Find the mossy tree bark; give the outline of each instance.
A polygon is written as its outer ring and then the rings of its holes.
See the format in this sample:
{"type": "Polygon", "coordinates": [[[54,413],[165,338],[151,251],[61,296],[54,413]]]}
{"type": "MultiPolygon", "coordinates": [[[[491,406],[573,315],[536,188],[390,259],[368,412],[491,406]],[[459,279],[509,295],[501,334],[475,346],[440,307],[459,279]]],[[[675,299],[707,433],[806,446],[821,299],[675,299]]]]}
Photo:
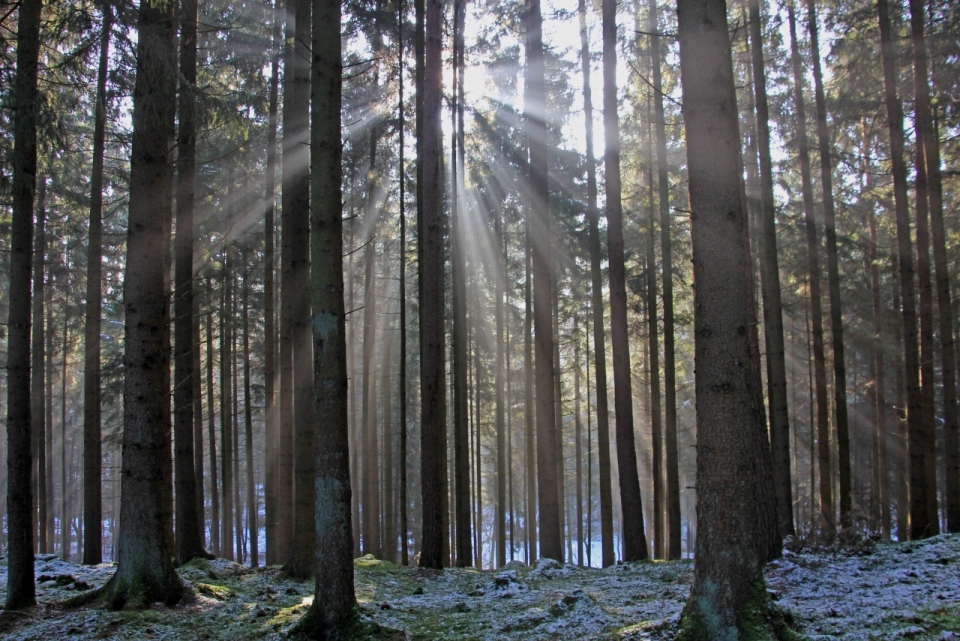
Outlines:
{"type": "Polygon", "coordinates": [[[125,333],[121,505],[117,572],[103,590],[107,601],[114,608],[131,601],[142,606],[158,601],[173,604],[180,600],[184,587],[173,566],[171,427],[169,409],[169,309],[165,280],[169,267],[169,238],[174,173],[168,149],[173,135],[175,96],[175,4],[164,0],[141,0],[138,23],[137,70],[134,97],[126,274],[124,283],[125,333]]]}

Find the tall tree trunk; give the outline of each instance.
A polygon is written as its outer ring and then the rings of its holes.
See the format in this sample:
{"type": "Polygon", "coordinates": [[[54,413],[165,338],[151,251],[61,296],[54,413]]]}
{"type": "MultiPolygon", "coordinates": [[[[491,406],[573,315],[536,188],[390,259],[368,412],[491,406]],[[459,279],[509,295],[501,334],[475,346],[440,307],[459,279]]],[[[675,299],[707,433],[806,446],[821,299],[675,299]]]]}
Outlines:
{"type": "MultiPolygon", "coordinates": [[[[230,383],[231,387],[232,410],[231,415],[232,419],[230,429],[233,449],[232,460],[233,470],[232,474],[234,527],[236,561],[241,564],[245,563],[245,553],[243,519],[244,508],[241,490],[242,485],[240,463],[240,440],[239,379],[240,365],[238,361],[238,330],[243,318],[238,318],[236,324],[231,323],[230,339],[231,377],[230,383]]],[[[237,309],[236,293],[232,293],[231,310],[233,314],[242,313],[242,309],[237,309]]],[[[232,288],[237,280],[233,279],[232,288]]]]}
{"type": "Polygon", "coordinates": [[[806,126],[806,115],[803,94],[802,64],[797,43],[795,19],[792,5],[788,6],[790,26],[797,136],[801,168],[803,203],[805,220],[811,306],[811,315],[817,410],[818,453],[819,473],[821,529],[828,540],[834,536],[836,527],[834,511],[833,485],[831,480],[829,416],[825,362],[821,299],[821,277],[818,240],[814,215],[814,207],[806,126]]]}
{"type": "Polygon", "coordinates": [[[44,270],[47,246],[45,228],[47,177],[41,174],[37,184],[35,238],[33,252],[33,308],[31,359],[31,433],[33,454],[32,459],[32,486],[36,502],[31,511],[33,524],[32,528],[37,537],[36,553],[48,553],[46,524],[47,510],[47,448],[46,439],[44,367],[45,358],[44,343],[44,313],[45,293],[44,270]]]}
{"type": "Polygon", "coordinates": [[[937,501],[937,463],[934,421],[933,335],[932,301],[928,230],[932,228],[941,343],[942,380],[944,397],[944,431],[947,459],[946,467],[948,524],[949,531],[960,531],[960,456],[957,445],[957,407],[951,298],[944,235],[939,143],[932,118],[925,39],[924,0],[910,0],[915,99],[915,127],[917,142],[916,165],[918,267],[920,284],[921,340],[921,378],[924,424],[923,434],[929,519],[928,535],[939,534],[939,517],[937,501]],[[928,229],[925,213],[929,213],[931,225],[928,229]]]}
{"type": "MultiPolygon", "coordinates": [[[[470,567],[473,561],[470,498],[470,456],[468,421],[469,414],[467,380],[468,358],[466,343],[466,270],[464,234],[460,209],[460,190],[462,182],[458,173],[464,169],[460,164],[459,131],[463,126],[462,118],[458,123],[459,108],[462,97],[459,70],[462,59],[461,52],[464,42],[463,35],[466,0],[454,0],[454,36],[452,62],[453,91],[454,99],[451,105],[452,132],[451,137],[451,184],[452,188],[451,209],[451,242],[453,326],[452,330],[453,374],[454,484],[456,511],[456,535],[455,564],[459,567],[470,567]]],[[[502,503],[496,505],[498,534],[502,531],[502,503]]],[[[501,493],[502,476],[497,478],[498,498],[501,493]]],[[[497,447],[498,462],[504,453],[497,447]]],[[[497,434],[499,446],[502,430],[497,434]]]]}
{"type": "Polygon", "coordinates": [[[724,0],[681,0],[677,5],[684,120],[686,133],[693,243],[697,420],[697,504],[698,532],[693,586],[681,622],[684,639],[714,639],[728,636],[732,627],[742,631],[744,605],[758,594],[765,595],[761,570],[762,555],[757,512],[755,440],[747,426],[762,430],[763,412],[758,360],[752,357],[750,325],[752,320],[749,269],[749,244],[744,242],[747,219],[743,198],[738,115],[724,0]]]}
{"type": "MultiPolygon", "coordinates": [[[[209,462],[211,481],[211,519],[210,523],[211,533],[211,542],[214,554],[218,556],[222,555],[220,543],[220,498],[218,478],[218,468],[215,428],[215,403],[213,365],[214,360],[213,339],[213,323],[212,312],[208,312],[206,316],[206,326],[207,330],[206,343],[207,365],[208,414],[208,440],[209,462]]],[[[212,283],[208,280],[207,291],[212,293],[212,283]]]]}
{"type": "Polygon", "coordinates": [[[296,22],[298,7],[304,0],[286,0],[285,11],[284,54],[283,130],[281,221],[282,234],[281,247],[281,293],[279,366],[280,370],[280,422],[278,468],[278,561],[285,563],[292,559],[294,547],[294,381],[292,309],[294,294],[292,278],[292,252],[297,203],[304,197],[300,185],[309,152],[304,144],[308,122],[304,110],[308,107],[304,96],[297,89],[297,69],[304,67],[297,57],[303,51],[297,46],[298,31],[296,22]]]}
{"type": "Polygon", "coordinates": [[[36,126],[38,98],[37,84],[42,0],[23,0],[18,9],[17,64],[13,92],[13,124],[14,136],[10,270],[7,367],[7,489],[8,575],[5,608],[9,610],[21,609],[35,604],[34,563],[33,494],[31,480],[31,368],[30,364],[31,320],[31,270],[34,202],[37,174],[36,126]]]}
{"type": "Polygon", "coordinates": [[[176,496],[176,558],[178,566],[206,554],[200,539],[200,520],[197,508],[197,492],[194,462],[194,378],[199,373],[194,371],[193,344],[193,232],[196,150],[196,88],[198,0],[184,0],[181,6],[180,73],[182,80],[179,96],[179,129],[177,133],[177,180],[175,258],[174,324],[175,342],[174,365],[174,428],[176,496]]]}
{"type": "Polygon", "coordinates": [[[251,567],[255,568],[259,567],[259,546],[258,509],[254,469],[252,405],[250,367],[250,354],[249,293],[250,288],[248,247],[244,245],[243,254],[242,278],[243,286],[242,295],[243,353],[244,418],[245,434],[245,448],[247,487],[247,527],[249,534],[251,567]]]}
{"type": "Polygon", "coordinates": [[[399,299],[400,352],[399,365],[400,430],[398,447],[399,455],[399,494],[401,549],[400,563],[405,566],[409,564],[408,547],[407,480],[406,472],[407,460],[407,360],[406,279],[406,229],[405,198],[406,178],[404,156],[405,147],[404,142],[405,120],[404,115],[404,33],[403,29],[406,18],[406,0],[400,0],[398,11],[398,123],[399,143],[399,234],[400,238],[399,299]]]}
{"type": "Polygon", "coordinates": [[[175,13],[173,3],[156,0],[141,0],[138,22],[137,70],[133,101],[133,144],[131,154],[129,220],[127,236],[127,257],[124,285],[125,333],[121,508],[117,571],[103,591],[112,607],[120,607],[132,596],[145,605],[157,601],[173,604],[180,600],[184,588],[174,569],[170,554],[174,549],[172,526],[172,472],[169,412],[169,305],[165,278],[169,271],[169,241],[173,176],[169,148],[173,135],[175,95],[175,13]]]}
{"type": "Polygon", "coordinates": [[[602,567],[614,565],[612,505],[612,491],[610,479],[609,415],[607,394],[606,359],[601,263],[601,246],[598,227],[599,213],[597,205],[596,163],[593,149],[593,123],[592,94],[590,84],[590,56],[587,37],[585,0],[580,0],[578,4],[580,19],[581,53],[581,65],[583,73],[588,199],[588,238],[590,258],[591,290],[591,300],[596,378],[596,389],[598,424],[598,442],[601,544],[602,567]]]}
{"type": "Polygon", "coordinates": [[[533,312],[535,343],[537,485],[539,505],[539,530],[540,556],[563,562],[562,538],[558,492],[554,384],[554,364],[552,306],[552,250],[549,212],[545,75],[540,0],[527,0],[526,25],[526,46],[527,66],[525,81],[524,121],[529,152],[529,198],[526,204],[531,233],[534,307],[533,312]]]}
{"type": "MultiPolygon", "coordinates": [[[[919,374],[920,367],[914,270],[910,232],[906,165],[903,158],[904,143],[902,106],[896,92],[897,74],[895,63],[895,54],[888,11],[887,0],[878,0],[878,13],[884,74],[885,94],[891,150],[897,234],[897,256],[900,286],[904,364],[904,384],[906,392],[906,425],[909,443],[909,535],[912,540],[928,536],[932,517],[929,513],[927,495],[928,490],[924,467],[924,425],[919,374]]],[[[898,512],[906,507],[901,503],[898,512]]],[[[900,530],[898,539],[904,539],[900,530]]],[[[907,477],[901,470],[900,476],[907,477]]]]}
{"type": "Polygon", "coordinates": [[[444,335],[443,318],[444,229],[441,198],[441,131],[440,127],[442,92],[442,3],[438,0],[427,0],[425,12],[422,130],[422,138],[418,137],[421,149],[422,193],[422,216],[418,225],[420,306],[421,396],[421,480],[422,502],[421,567],[440,569],[443,565],[443,541],[445,537],[442,499],[445,483],[442,477],[446,452],[443,445],[445,425],[443,394],[444,363],[443,358],[444,335]]]}
{"type": "Polygon", "coordinates": [[[392,366],[392,322],[388,321],[384,334],[381,372],[382,376],[382,437],[383,461],[382,465],[383,491],[383,537],[382,553],[385,560],[396,563],[397,558],[397,536],[395,524],[396,520],[394,489],[394,437],[391,379],[393,375],[392,366]]]}
{"type": "MultiPolygon", "coordinates": [[[[314,467],[313,367],[310,298],[301,293],[308,291],[310,276],[310,194],[309,173],[305,162],[297,165],[298,171],[292,178],[291,193],[291,284],[293,291],[291,310],[293,360],[294,478],[294,533],[292,556],[286,559],[288,572],[297,577],[308,577],[314,572],[315,528],[314,467]]],[[[311,0],[297,0],[295,20],[296,45],[293,84],[286,89],[292,94],[285,107],[292,110],[297,126],[294,132],[303,143],[308,139],[311,56],[308,45],[311,40],[311,0]]]]}
{"type": "Polygon", "coordinates": [[[653,85],[654,123],[657,139],[658,194],[661,234],[661,253],[663,281],[664,361],[665,422],[666,476],[665,498],[667,514],[667,558],[677,561],[681,557],[680,519],[679,456],[677,441],[676,372],[674,330],[672,244],[672,223],[669,204],[669,182],[666,149],[665,119],[663,103],[660,43],[656,0],[651,0],[650,9],[651,53],[653,85]]]}
{"type": "Polygon", "coordinates": [[[310,300],[313,313],[314,397],[315,411],[311,413],[314,425],[316,523],[314,600],[307,616],[316,638],[337,638],[350,636],[342,631],[356,621],[357,613],[353,575],[348,421],[343,264],[342,204],[341,81],[341,8],[339,2],[314,0],[311,78],[311,189],[312,195],[310,300]]]}
{"type": "MultiPolygon", "coordinates": [[[[264,476],[266,555],[266,565],[275,565],[278,561],[278,457],[278,410],[275,390],[277,374],[276,369],[276,344],[277,334],[275,304],[275,214],[279,73],[280,52],[276,50],[281,38],[281,19],[276,19],[270,51],[271,63],[271,76],[269,90],[269,97],[266,182],[267,207],[265,212],[264,259],[264,355],[265,421],[264,476]]],[[[275,0],[275,8],[279,15],[282,0],[275,0]]]]}
{"type": "Polygon", "coordinates": [[[192,325],[193,355],[193,370],[194,374],[192,383],[194,387],[194,429],[193,433],[194,445],[194,464],[196,483],[196,492],[199,534],[201,546],[206,550],[206,529],[203,458],[204,449],[203,444],[203,406],[202,379],[203,373],[201,361],[200,304],[199,296],[194,296],[192,325]]]}
{"type": "Polygon", "coordinates": [[[574,319],[574,409],[575,431],[575,464],[576,486],[576,510],[577,566],[584,567],[583,512],[582,467],[583,469],[582,451],[581,400],[580,373],[580,347],[577,318],[575,314],[574,319]]]}
{"type": "Polygon", "coordinates": [[[759,0],[750,0],[749,4],[751,52],[756,106],[760,179],[761,219],[760,227],[763,313],[767,360],[767,388],[769,401],[770,435],[774,481],[777,500],[780,532],[784,536],[793,535],[795,531],[792,514],[793,499],[790,478],[789,419],[787,397],[783,320],[776,232],[776,205],[774,197],[772,160],[770,149],[770,131],[761,17],[759,0]]]}
{"type": "MultiPolygon", "coordinates": [[[[367,215],[374,219],[365,223],[369,227],[364,260],[365,266],[363,337],[362,418],[363,427],[362,522],[362,552],[382,558],[380,519],[381,515],[380,506],[379,449],[376,414],[376,383],[374,369],[376,365],[376,264],[377,260],[376,243],[377,211],[373,202],[374,195],[371,187],[370,200],[367,205],[367,215]]],[[[374,154],[371,153],[370,170],[367,175],[371,181],[374,170],[374,154]]],[[[375,139],[371,149],[377,148],[375,139]]]]}
{"type": "Polygon", "coordinates": [[[612,346],[614,358],[614,375],[617,449],[624,538],[624,561],[646,560],[648,554],[643,519],[642,503],[637,469],[632,407],[631,377],[627,318],[620,171],[620,151],[616,73],[616,4],[614,0],[603,0],[604,131],[605,135],[606,214],[608,221],[608,240],[612,346]]]}
{"type": "Polygon", "coordinates": [[[220,366],[221,444],[222,492],[221,532],[222,556],[229,560],[234,560],[233,499],[233,474],[232,361],[231,351],[233,310],[231,305],[233,299],[230,249],[228,244],[224,249],[224,259],[221,286],[222,302],[221,306],[220,357],[220,366]]]}
{"type": "MultiPolygon", "coordinates": [[[[525,272],[524,289],[524,362],[525,472],[527,490],[525,519],[527,558],[527,564],[533,564],[537,556],[537,487],[535,455],[534,376],[533,370],[532,341],[533,314],[532,309],[532,242],[531,233],[532,229],[530,216],[524,216],[525,231],[524,268],[525,272]]],[[[478,516],[480,513],[480,465],[479,426],[477,426],[477,439],[478,516]]],[[[478,530],[482,527],[478,517],[478,530]]]]}
{"type": "Polygon", "coordinates": [[[102,502],[101,469],[102,454],[101,441],[101,388],[100,337],[102,294],[102,220],[105,134],[107,97],[106,89],[109,66],[109,47],[113,16],[111,0],[102,2],[102,18],[97,82],[93,150],[91,173],[91,192],[87,255],[87,273],[84,336],[84,464],[83,563],[94,565],[102,562],[102,502]]]}
{"type": "MultiPolygon", "coordinates": [[[[68,350],[68,309],[64,306],[61,381],[61,415],[60,419],[61,435],[61,485],[64,495],[64,499],[61,503],[61,515],[62,533],[61,554],[64,561],[71,562],[71,540],[70,531],[71,519],[68,518],[70,503],[67,499],[66,489],[68,476],[66,461],[66,432],[67,428],[66,413],[67,354],[68,350]]],[[[50,410],[47,414],[47,425],[52,427],[52,394],[53,364],[52,333],[53,323],[52,304],[47,309],[49,331],[48,336],[48,376],[47,403],[50,410]]]]}
{"type": "Polygon", "coordinates": [[[848,418],[842,314],[836,231],[831,152],[820,60],[819,39],[815,0],[806,0],[813,67],[818,140],[820,152],[821,177],[830,300],[830,310],[834,373],[834,398],[838,451],[840,524],[843,529],[852,527],[852,513],[849,422],[848,418]]]}

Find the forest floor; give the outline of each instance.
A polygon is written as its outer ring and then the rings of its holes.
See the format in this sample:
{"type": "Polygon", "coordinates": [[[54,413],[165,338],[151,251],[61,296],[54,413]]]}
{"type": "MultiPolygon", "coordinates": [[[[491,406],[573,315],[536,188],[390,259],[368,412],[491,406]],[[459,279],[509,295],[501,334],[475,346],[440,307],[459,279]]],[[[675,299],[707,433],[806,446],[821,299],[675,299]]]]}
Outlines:
{"type": "MultiPolygon", "coordinates": [[[[672,639],[692,580],[693,563],[689,561],[624,564],[602,570],[576,568],[545,561],[532,568],[516,561],[501,570],[448,569],[443,572],[406,568],[367,557],[355,560],[356,592],[364,617],[398,631],[396,639],[601,639],[672,639]]],[[[767,588],[794,628],[807,639],[960,639],[960,535],[942,535],[916,543],[864,543],[847,549],[796,549],[766,567],[767,588]]],[[[106,639],[230,640],[283,638],[312,600],[313,583],[290,580],[276,567],[258,570],[223,560],[197,561],[179,568],[191,595],[175,608],[157,605],[140,611],[111,611],[92,605],[67,610],[57,603],[84,590],[100,586],[114,573],[112,564],[87,567],[66,563],[48,554],[36,559],[38,605],[20,613],[0,613],[0,638],[13,640],[106,639]]],[[[6,590],[6,559],[0,560],[0,593],[6,590]]]]}

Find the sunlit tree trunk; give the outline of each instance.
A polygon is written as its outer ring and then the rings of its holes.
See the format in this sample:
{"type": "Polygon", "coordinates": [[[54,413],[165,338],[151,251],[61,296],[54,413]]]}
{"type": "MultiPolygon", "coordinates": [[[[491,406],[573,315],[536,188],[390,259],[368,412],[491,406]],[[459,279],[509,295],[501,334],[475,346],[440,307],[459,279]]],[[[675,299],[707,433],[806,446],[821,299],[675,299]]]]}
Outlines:
{"type": "MultiPolygon", "coordinates": [[[[207,366],[206,373],[208,401],[208,446],[211,483],[210,491],[211,497],[211,518],[210,522],[211,534],[211,542],[214,554],[218,556],[222,554],[220,543],[220,498],[218,478],[218,466],[215,427],[216,406],[214,388],[214,359],[213,336],[214,329],[212,312],[208,312],[206,316],[206,344],[207,366]]],[[[206,288],[208,292],[212,292],[212,283],[208,279],[206,288]]]]}
{"type": "Polygon", "coordinates": [[[117,572],[103,590],[108,603],[119,608],[132,596],[143,606],[158,601],[173,605],[180,600],[184,588],[174,569],[171,556],[174,549],[172,526],[172,471],[169,408],[169,304],[165,279],[169,271],[169,239],[173,184],[173,168],[169,152],[174,133],[175,81],[175,13],[173,3],[157,0],[142,0],[138,17],[137,70],[133,101],[133,129],[130,174],[130,194],[126,268],[124,282],[125,333],[121,506],[117,572]]]}
{"type": "Polygon", "coordinates": [[[251,392],[250,353],[249,292],[251,287],[249,275],[249,248],[245,245],[243,250],[242,283],[243,361],[244,413],[247,495],[246,499],[247,517],[247,527],[249,538],[251,567],[255,568],[259,567],[258,512],[254,463],[252,414],[253,406],[251,392]]]}
{"type": "Polygon", "coordinates": [[[628,340],[620,170],[620,149],[616,76],[616,4],[614,0],[603,0],[603,65],[604,87],[603,94],[605,142],[606,212],[608,223],[608,244],[612,345],[614,361],[614,374],[617,451],[624,538],[624,561],[645,560],[648,555],[634,442],[629,344],[628,340]]]}
{"type": "MultiPolygon", "coordinates": [[[[902,467],[899,475],[905,478],[909,476],[909,538],[916,539],[929,535],[931,516],[928,510],[927,485],[925,473],[924,434],[922,403],[919,375],[920,365],[914,268],[910,231],[906,165],[903,158],[904,150],[903,113],[896,89],[897,77],[893,39],[891,31],[887,0],[877,0],[885,90],[885,95],[891,150],[890,154],[893,173],[897,236],[897,256],[900,285],[904,366],[904,386],[906,393],[906,427],[908,438],[909,474],[905,474],[902,467]]],[[[898,539],[904,540],[905,529],[898,531],[898,539]]],[[[897,511],[902,513],[906,506],[901,502],[897,511]]],[[[907,525],[904,517],[900,525],[907,525]]]]}
{"type": "Polygon", "coordinates": [[[232,287],[232,265],[230,248],[228,244],[224,248],[223,271],[221,281],[221,294],[220,359],[220,386],[221,468],[222,472],[221,555],[228,560],[234,560],[234,529],[233,512],[234,508],[233,491],[234,476],[233,471],[233,448],[232,359],[231,353],[233,312],[232,305],[233,294],[232,287]]]}
{"type": "MultiPolygon", "coordinates": [[[[533,355],[532,330],[533,325],[532,274],[532,245],[530,216],[524,216],[525,233],[524,238],[524,274],[524,394],[525,474],[527,487],[525,525],[526,531],[527,563],[532,565],[537,557],[537,523],[538,519],[536,498],[537,494],[535,436],[533,355]]],[[[479,428],[478,430],[477,454],[478,494],[478,516],[480,507],[479,471],[480,467],[479,428]]]]}
{"type": "Polygon", "coordinates": [[[580,348],[577,318],[575,314],[574,319],[574,410],[575,432],[575,464],[576,486],[576,513],[577,565],[583,568],[584,562],[583,515],[583,491],[582,487],[583,481],[581,406],[580,369],[580,348]]]}
{"type": "Polygon", "coordinates": [[[545,89],[545,71],[540,0],[527,0],[525,45],[527,61],[524,101],[524,122],[529,150],[529,198],[526,204],[531,236],[533,289],[533,318],[535,338],[535,379],[537,475],[540,556],[563,562],[562,537],[558,491],[554,386],[554,362],[552,308],[552,248],[548,199],[547,131],[545,117],[546,100],[545,89]]]}
{"type": "Polygon", "coordinates": [[[797,42],[794,13],[792,6],[788,6],[792,56],[796,129],[800,161],[808,259],[809,284],[817,411],[818,452],[821,530],[828,539],[834,536],[836,527],[833,504],[833,486],[831,478],[830,447],[830,438],[821,300],[821,273],[814,207],[806,126],[806,114],[803,95],[803,69],[797,42]]]}
{"type": "Polygon", "coordinates": [[[406,179],[404,155],[405,150],[404,141],[405,122],[404,111],[404,25],[406,18],[406,4],[404,0],[398,2],[398,94],[399,172],[400,176],[399,193],[399,234],[400,238],[399,301],[400,350],[399,367],[400,430],[398,451],[399,483],[399,495],[401,550],[400,563],[405,566],[409,563],[408,548],[407,481],[406,471],[407,451],[407,384],[406,373],[407,355],[406,278],[406,215],[405,211],[406,179]]]}
{"type": "Polygon", "coordinates": [[[383,459],[382,469],[383,487],[383,546],[383,558],[393,563],[397,562],[397,539],[394,482],[394,429],[392,400],[394,390],[391,384],[391,379],[394,373],[392,369],[392,321],[388,320],[384,331],[382,351],[381,378],[383,441],[382,439],[383,459]]]}
{"type": "Polygon", "coordinates": [[[795,533],[792,512],[793,500],[790,477],[789,418],[788,410],[779,262],[776,232],[776,205],[774,197],[772,160],[770,149],[769,108],[766,89],[766,67],[764,57],[760,0],[749,0],[751,54],[757,117],[761,210],[760,234],[761,246],[762,293],[767,362],[767,380],[773,472],[778,509],[780,533],[785,536],[795,533]]]}
{"type": "MultiPolygon", "coordinates": [[[[376,414],[376,383],[374,369],[376,365],[376,265],[377,261],[376,240],[376,224],[368,221],[369,233],[365,241],[366,245],[364,260],[365,268],[363,331],[362,420],[363,437],[362,512],[362,550],[364,554],[372,554],[379,559],[382,555],[380,520],[380,504],[379,449],[376,414]]],[[[375,218],[377,214],[371,190],[371,200],[367,207],[367,215],[375,218]]],[[[374,171],[374,157],[372,152],[368,180],[374,171]]],[[[371,149],[377,148],[375,139],[371,149]]]]}
{"type": "Polygon", "coordinates": [[[602,567],[608,567],[615,562],[613,546],[612,491],[610,477],[609,416],[606,371],[606,356],[601,264],[601,245],[598,227],[599,213],[597,205],[596,163],[593,148],[593,121],[592,98],[590,83],[590,56],[587,37],[585,0],[580,0],[578,4],[580,19],[581,51],[581,65],[583,73],[583,94],[585,119],[588,208],[588,238],[590,258],[591,290],[591,304],[592,310],[598,425],[598,441],[601,543],[602,567]]]}
{"type": "Polygon", "coordinates": [[[84,336],[84,483],[83,564],[99,564],[102,560],[101,420],[101,391],[100,336],[102,296],[102,221],[105,133],[107,97],[106,89],[109,66],[109,48],[113,14],[111,0],[106,0],[101,4],[102,16],[97,82],[91,180],[91,193],[87,255],[87,273],[84,336]]]}
{"type": "Polygon", "coordinates": [[[758,528],[754,437],[749,428],[762,429],[763,412],[758,361],[751,356],[749,324],[752,320],[749,269],[749,244],[745,242],[747,219],[743,198],[738,113],[724,0],[679,0],[678,25],[692,228],[695,310],[694,320],[697,415],[697,530],[694,581],[681,621],[681,639],[729,639],[731,628],[742,631],[744,606],[758,592],[764,596],[758,528]]]}

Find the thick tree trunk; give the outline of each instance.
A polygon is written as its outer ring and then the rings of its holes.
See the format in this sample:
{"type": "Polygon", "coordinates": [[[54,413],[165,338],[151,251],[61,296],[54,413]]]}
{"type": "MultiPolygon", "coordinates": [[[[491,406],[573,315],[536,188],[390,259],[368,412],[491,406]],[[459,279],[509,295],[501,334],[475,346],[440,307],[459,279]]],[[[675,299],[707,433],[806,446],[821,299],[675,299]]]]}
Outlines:
{"type": "Polygon", "coordinates": [[[762,22],[759,0],[749,0],[750,34],[756,108],[760,178],[761,218],[760,224],[762,285],[764,289],[762,295],[767,361],[767,380],[773,472],[778,509],[780,533],[784,536],[795,534],[792,512],[793,500],[790,477],[789,418],[787,398],[783,320],[776,229],[776,204],[774,199],[772,162],[770,148],[769,108],[766,90],[766,76],[762,32],[762,22]]]}
{"type": "MultiPolygon", "coordinates": [[[[903,158],[904,150],[903,116],[902,107],[896,92],[897,75],[893,39],[891,32],[887,0],[878,0],[878,16],[880,29],[888,126],[890,138],[897,234],[897,256],[900,286],[904,364],[904,385],[906,392],[906,413],[909,461],[909,536],[912,540],[929,536],[932,516],[928,512],[927,481],[925,473],[924,425],[919,374],[920,366],[914,269],[910,231],[906,165],[903,158]]],[[[903,540],[905,531],[901,529],[897,538],[903,540]]],[[[898,512],[905,507],[901,502],[898,512]]],[[[906,478],[902,470],[900,476],[906,478]]]]}
{"type": "Polygon", "coordinates": [[[37,155],[36,140],[38,59],[40,43],[41,0],[22,0],[18,11],[17,64],[13,93],[13,118],[14,142],[12,195],[13,213],[11,222],[7,381],[7,493],[8,573],[5,609],[12,610],[34,605],[35,601],[34,566],[34,532],[32,516],[33,496],[31,481],[31,374],[30,359],[31,267],[33,232],[33,213],[37,174],[37,155]]]}
{"type": "Polygon", "coordinates": [[[818,142],[820,149],[821,178],[827,259],[834,374],[834,398],[838,452],[840,525],[844,530],[853,526],[852,513],[849,422],[848,418],[842,314],[836,231],[831,152],[820,60],[819,40],[815,0],[806,0],[808,12],[808,29],[810,34],[814,76],[818,142]]]}
{"type": "Polygon", "coordinates": [[[174,428],[176,496],[176,558],[178,565],[206,554],[200,539],[200,522],[197,506],[197,489],[194,462],[194,379],[199,373],[194,371],[193,345],[193,232],[196,150],[196,88],[198,0],[183,0],[181,7],[180,72],[182,79],[179,97],[179,129],[177,133],[177,180],[175,257],[174,324],[175,343],[174,364],[174,428]]]}
{"type": "Polygon", "coordinates": [[[616,73],[616,4],[614,0],[603,0],[604,131],[605,135],[606,214],[608,221],[608,240],[612,346],[614,358],[614,375],[617,449],[624,539],[624,561],[646,560],[648,554],[643,519],[642,503],[637,469],[632,407],[631,376],[627,319],[620,169],[620,151],[616,73]]]}
{"type": "Polygon", "coordinates": [[[357,612],[353,577],[349,451],[343,266],[341,132],[341,3],[331,0],[314,0],[311,66],[311,184],[312,190],[310,300],[313,312],[314,398],[315,496],[316,505],[315,574],[314,600],[307,616],[314,638],[340,638],[343,630],[356,620],[357,612]]]}
{"type": "Polygon", "coordinates": [[[137,71],[133,102],[133,145],[131,155],[129,219],[127,238],[127,258],[124,285],[125,333],[121,508],[117,571],[103,590],[111,607],[122,607],[131,596],[143,607],[157,601],[173,604],[180,600],[184,588],[174,569],[170,553],[174,550],[172,526],[172,472],[169,412],[169,308],[165,280],[169,267],[169,241],[173,174],[169,151],[173,134],[175,95],[175,13],[173,3],[156,0],[141,0],[138,22],[137,71]]]}
{"type": "Polygon", "coordinates": [[[107,97],[106,89],[109,66],[109,47],[113,16],[111,2],[107,0],[102,3],[102,18],[97,82],[91,182],[91,194],[88,236],[84,342],[84,483],[83,564],[98,564],[102,562],[102,503],[101,470],[102,453],[101,442],[101,360],[100,337],[102,294],[102,220],[105,134],[107,97]]]}
{"type": "Polygon", "coordinates": [[[590,258],[591,290],[598,424],[599,478],[602,568],[614,565],[611,473],[610,475],[609,421],[606,370],[606,356],[601,264],[601,246],[598,227],[599,213],[597,205],[596,163],[593,148],[593,124],[592,95],[590,85],[590,57],[587,37],[585,0],[578,2],[580,18],[581,52],[581,64],[584,80],[584,101],[588,198],[588,238],[590,258]]]}
{"type": "Polygon", "coordinates": [[[817,411],[818,452],[821,528],[823,535],[829,540],[834,536],[836,527],[834,510],[833,484],[831,478],[829,416],[821,300],[821,273],[814,207],[806,126],[806,115],[803,94],[803,70],[796,35],[796,25],[792,6],[788,7],[790,26],[797,136],[801,169],[803,202],[808,258],[809,281],[817,411]]]}
{"type": "Polygon", "coordinates": [[[425,16],[422,127],[421,149],[422,193],[422,215],[418,230],[420,258],[418,265],[420,289],[421,411],[421,463],[422,525],[420,566],[438,569],[444,566],[443,541],[445,537],[442,498],[444,490],[443,461],[446,457],[444,432],[446,423],[444,416],[443,387],[444,365],[443,356],[444,336],[443,317],[444,229],[441,198],[441,156],[442,48],[442,3],[438,0],[426,0],[425,16]]]}
{"type": "MultiPolygon", "coordinates": [[[[276,394],[276,344],[277,334],[275,304],[275,219],[279,68],[280,56],[275,46],[281,37],[281,20],[276,20],[271,45],[271,74],[269,100],[266,181],[266,197],[264,253],[264,356],[265,419],[264,478],[266,546],[266,565],[275,565],[278,561],[278,458],[278,412],[276,394]]],[[[282,0],[276,0],[275,7],[279,14],[282,0]]]]}
{"type": "Polygon", "coordinates": [[[742,630],[744,605],[758,594],[765,598],[758,541],[755,442],[751,429],[762,430],[763,412],[758,361],[751,357],[749,247],[744,241],[747,217],[743,201],[739,125],[724,0],[679,0],[678,25],[692,225],[695,304],[695,348],[697,415],[697,531],[694,582],[682,619],[681,639],[726,639],[731,628],[742,630]]]}
{"type": "Polygon", "coordinates": [[[526,45],[527,67],[525,80],[524,117],[529,154],[529,198],[526,204],[531,236],[533,289],[533,315],[535,343],[537,485],[539,505],[539,530],[540,556],[563,562],[562,538],[558,492],[554,384],[554,363],[551,283],[552,265],[548,196],[547,128],[545,118],[545,71],[540,0],[527,0],[526,25],[526,45]]]}
{"type": "Polygon", "coordinates": [[[47,246],[45,228],[47,177],[41,174],[37,186],[35,235],[33,253],[32,343],[30,352],[31,360],[31,436],[33,453],[32,458],[32,486],[36,502],[31,511],[34,532],[37,537],[36,553],[48,553],[46,522],[48,509],[47,498],[47,484],[48,480],[46,432],[50,429],[45,418],[45,388],[44,365],[45,361],[44,338],[45,334],[44,321],[45,293],[44,270],[47,246]]]}

